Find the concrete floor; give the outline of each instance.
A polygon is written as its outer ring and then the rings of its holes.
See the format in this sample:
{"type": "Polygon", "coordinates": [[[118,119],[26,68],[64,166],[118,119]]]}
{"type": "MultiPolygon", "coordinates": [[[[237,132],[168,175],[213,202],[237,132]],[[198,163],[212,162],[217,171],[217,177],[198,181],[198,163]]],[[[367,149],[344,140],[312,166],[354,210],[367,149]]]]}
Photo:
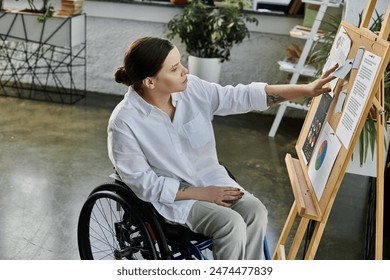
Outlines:
{"type": "MultiPolygon", "coordinates": [[[[76,235],[76,230],[79,212],[89,192],[97,185],[107,181],[113,170],[107,155],[106,142],[106,132],[107,122],[112,110],[121,97],[96,94],[88,94],[86,99],[74,105],[64,105],[5,97],[0,97],[0,172],[0,259],[18,260],[47,259],[79,259],[76,235]]],[[[220,161],[230,169],[240,183],[262,200],[269,210],[269,227],[266,236],[272,253],[293,202],[292,192],[284,161],[285,153],[295,154],[294,146],[302,125],[303,120],[284,118],[275,139],[267,136],[273,120],[272,116],[255,113],[250,114],[224,117],[216,117],[214,122],[220,161]]],[[[316,259],[364,259],[364,237],[366,225],[367,201],[367,178],[360,176],[347,174],[343,182],[316,255],[316,259]]]]}

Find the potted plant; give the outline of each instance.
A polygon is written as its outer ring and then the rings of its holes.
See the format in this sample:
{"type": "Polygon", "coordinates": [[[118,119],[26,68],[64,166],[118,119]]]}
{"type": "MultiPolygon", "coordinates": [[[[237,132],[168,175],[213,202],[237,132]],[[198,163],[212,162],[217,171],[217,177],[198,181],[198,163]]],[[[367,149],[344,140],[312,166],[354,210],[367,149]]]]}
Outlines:
{"type": "MultiPolygon", "coordinates": [[[[366,164],[368,165],[370,170],[358,171],[365,174],[361,174],[375,177],[375,170],[372,170],[371,166],[375,167],[375,162],[374,158],[375,154],[376,138],[376,108],[373,106],[370,111],[370,113],[367,117],[367,120],[359,138],[359,143],[355,149],[353,156],[354,158],[349,167],[350,171],[366,164]],[[354,159],[359,156],[359,160],[354,159]]],[[[317,69],[321,69],[325,63],[331,48],[337,32],[339,24],[336,20],[331,20],[327,23],[331,28],[329,30],[313,48],[311,55],[311,59],[316,64],[317,69]]],[[[385,134],[389,135],[390,105],[390,63],[388,63],[384,76],[385,114],[385,119],[388,125],[385,134]]],[[[383,20],[383,16],[376,12],[376,15],[369,27],[372,32],[379,32],[381,28],[383,20]]],[[[387,135],[385,143],[385,149],[387,149],[390,139],[387,135]]],[[[362,14],[359,14],[360,19],[359,22],[361,22],[362,14]]],[[[388,39],[390,41],[390,35],[388,39]]]]}
{"type": "Polygon", "coordinates": [[[223,2],[219,2],[207,4],[202,0],[189,0],[189,3],[184,8],[182,13],[176,16],[167,23],[167,38],[172,39],[178,36],[183,44],[185,44],[186,50],[189,55],[189,72],[210,81],[218,82],[221,63],[230,59],[232,46],[239,44],[246,38],[250,36],[250,32],[245,23],[253,23],[258,24],[257,19],[250,15],[244,12],[244,8],[250,5],[248,0],[223,0],[223,2]],[[195,73],[196,63],[199,59],[203,63],[209,60],[216,66],[206,66],[206,69],[211,70],[211,73],[195,73]]]}
{"type": "MultiPolygon", "coordinates": [[[[43,22],[48,18],[53,16],[54,8],[52,4],[51,4],[49,0],[42,0],[42,6],[43,7],[39,8],[35,5],[34,0],[27,0],[29,7],[29,9],[24,9],[19,11],[19,12],[23,12],[32,13],[41,14],[41,15],[37,17],[37,18],[39,22],[43,22]]],[[[18,1],[20,0],[15,0],[18,1]]]]}

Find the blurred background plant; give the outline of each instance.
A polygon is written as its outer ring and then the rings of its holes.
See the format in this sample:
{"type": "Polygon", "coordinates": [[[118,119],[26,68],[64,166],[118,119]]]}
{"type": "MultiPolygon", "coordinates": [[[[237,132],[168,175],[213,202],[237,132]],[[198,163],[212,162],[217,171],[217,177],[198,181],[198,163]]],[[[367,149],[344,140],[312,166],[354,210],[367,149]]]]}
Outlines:
{"type": "MultiPolygon", "coordinates": [[[[24,9],[23,11],[27,12],[43,14],[38,17],[38,21],[43,22],[48,18],[53,16],[54,11],[54,7],[50,1],[51,0],[41,0],[42,4],[40,8],[35,4],[34,0],[27,0],[29,7],[29,9],[24,9]]],[[[20,0],[15,0],[18,1],[20,0]]]]}
{"type": "Polygon", "coordinates": [[[187,53],[194,56],[205,58],[221,58],[221,62],[230,60],[231,50],[233,46],[241,43],[245,38],[250,36],[250,32],[245,23],[251,23],[258,24],[257,18],[248,13],[244,12],[244,8],[250,6],[249,0],[227,0],[219,1],[189,0],[183,11],[168,22],[167,27],[167,38],[172,39],[178,36],[183,44],[185,44],[187,53]]]}

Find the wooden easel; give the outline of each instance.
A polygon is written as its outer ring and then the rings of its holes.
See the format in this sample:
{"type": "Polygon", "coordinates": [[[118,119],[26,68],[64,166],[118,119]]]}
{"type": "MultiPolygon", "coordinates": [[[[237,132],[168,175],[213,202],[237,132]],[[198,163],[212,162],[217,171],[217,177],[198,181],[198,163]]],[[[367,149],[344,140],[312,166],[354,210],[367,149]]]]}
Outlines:
{"type": "MultiPolygon", "coordinates": [[[[360,47],[380,57],[381,60],[367,99],[349,145],[347,148],[342,145],[334,163],[322,194],[318,200],[308,173],[308,163],[301,151],[308,135],[309,130],[318,109],[322,96],[314,98],[310,107],[296,145],[298,159],[292,158],[290,154],[285,155],[286,164],[294,195],[294,202],[291,209],[274,252],[273,259],[282,259],[286,258],[285,245],[291,230],[298,215],[300,216],[300,221],[286,259],[294,259],[295,259],[310,221],[315,224],[309,245],[306,250],[305,259],[314,259],[317,250],[334,202],[356,143],[362,130],[372,104],[376,107],[377,115],[376,137],[377,153],[376,215],[375,259],[382,259],[383,249],[384,161],[384,129],[385,123],[384,114],[384,72],[390,58],[390,44],[387,40],[390,30],[390,3],[385,16],[380,33],[376,35],[367,29],[376,4],[376,0],[371,0],[367,5],[360,28],[353,26],[345,22],[340,23],[339,31],[342,26],[351,40],[351,48],[347,59],[354,59],[360,47]]],[[[352,69],[350,73],[349,82],[339,80],[334,90],[334,95],[325,120],[335,132],[340,121],[341,113],[334,110],[341,91],[347,91],[346,100],[347,100],[357,74],[358,69],[352,69]]]]}

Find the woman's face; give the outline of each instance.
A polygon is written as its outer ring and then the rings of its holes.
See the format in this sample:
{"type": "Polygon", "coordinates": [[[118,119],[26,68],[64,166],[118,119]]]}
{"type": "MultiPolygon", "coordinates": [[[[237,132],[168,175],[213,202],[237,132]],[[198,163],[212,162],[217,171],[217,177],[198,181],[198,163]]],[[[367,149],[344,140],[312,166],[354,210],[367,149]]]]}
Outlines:
{"type": "Polygon", "coordinates": [[[163,64],[161,69],[154,78],[155,85],[155,89],[162,93],[170,94],[173,92],[180,92],[185,90],[187,86],[187,75],[188,71],[181,63],[181,57],[180,53],[175,46],[170,52],[166,58],[163,64]]]}

